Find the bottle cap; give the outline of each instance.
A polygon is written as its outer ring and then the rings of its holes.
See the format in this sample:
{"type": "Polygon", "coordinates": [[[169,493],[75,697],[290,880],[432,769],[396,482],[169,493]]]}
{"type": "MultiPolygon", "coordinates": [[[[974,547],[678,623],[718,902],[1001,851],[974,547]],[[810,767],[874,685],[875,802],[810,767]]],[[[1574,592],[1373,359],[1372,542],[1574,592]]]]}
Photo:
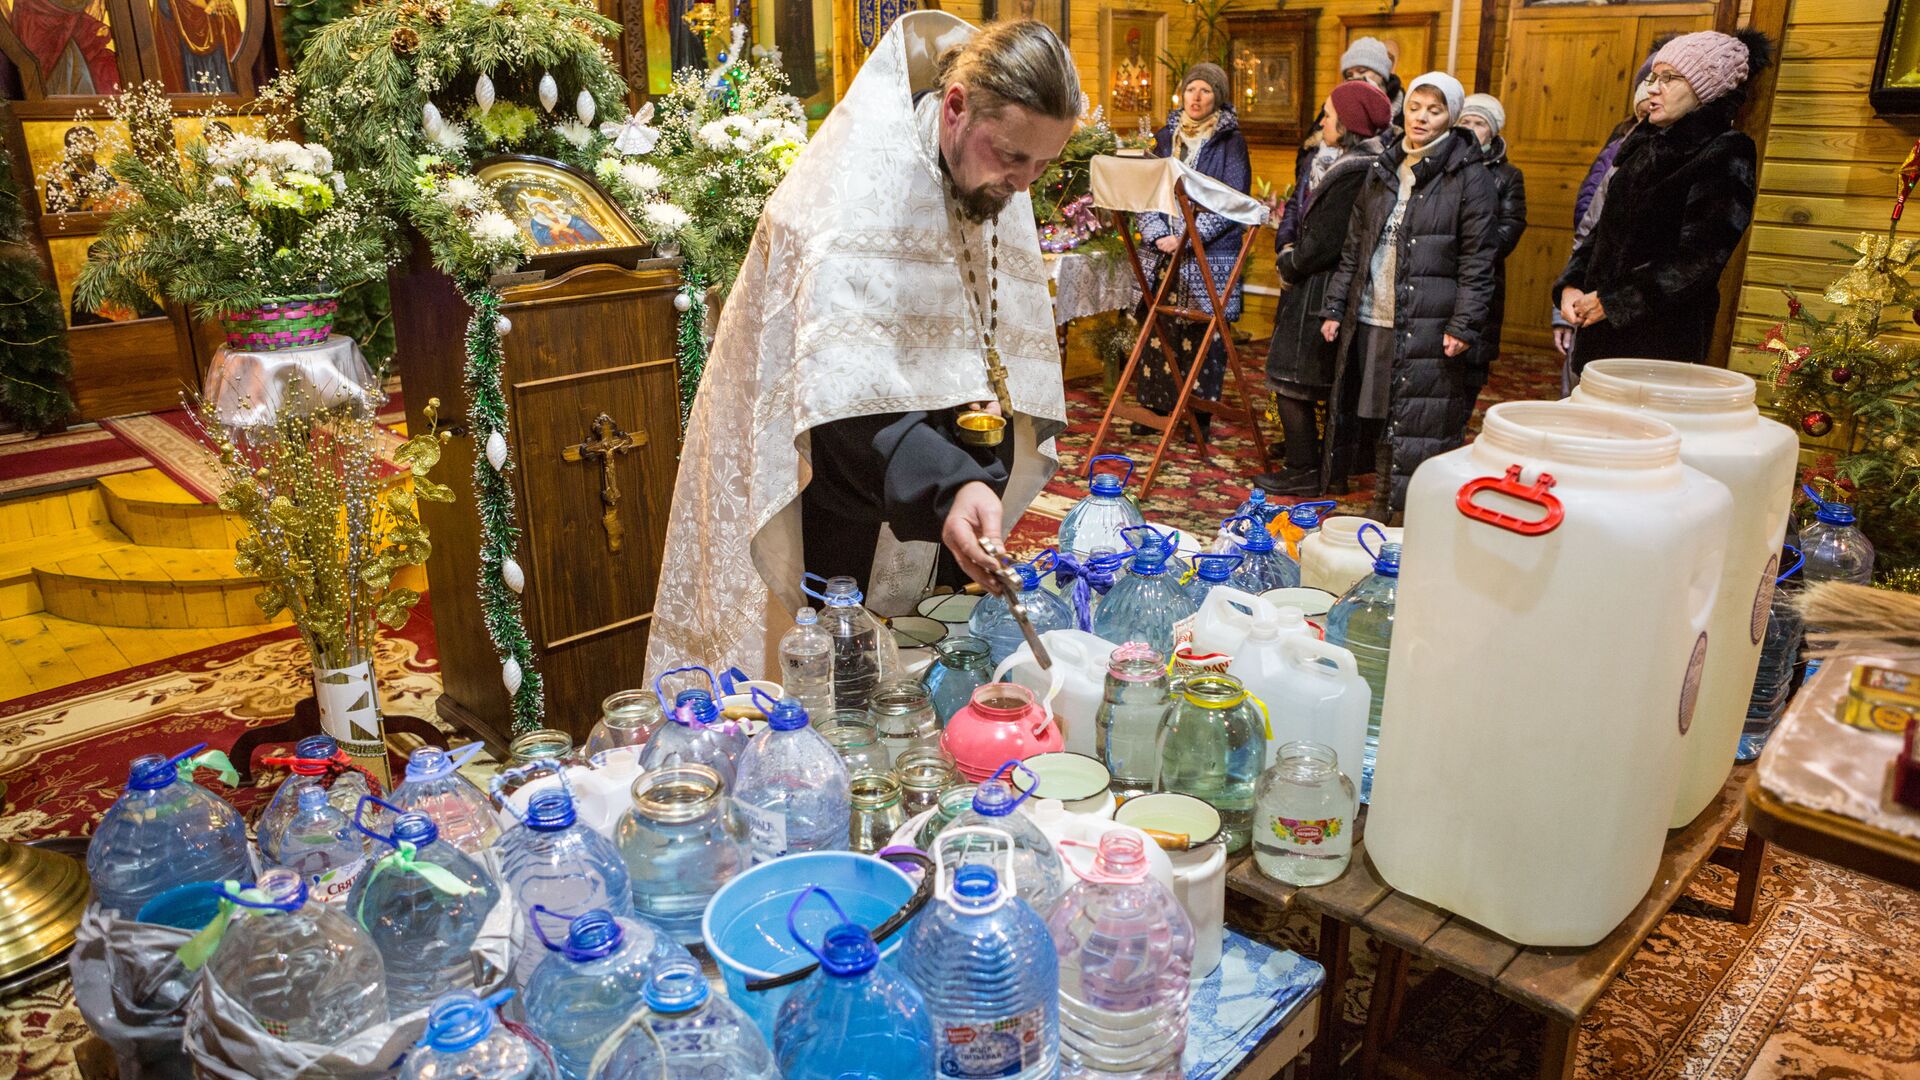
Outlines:
{"type": "Polygon", "coordinates": [[[1123,490],[1123,484],[1120,475],[1108,472],[1094,474],[1090,483],[1090,490],[1093,494],[1105,497],[1118,496],[1123,490]]]}
{"type": "Polygon", "coordinates": [[[568,959],[579,963],[602,958],[618,950],[623,942],[625,932],[612,914],[602,909],[594,909],[574,918],[570,923],[563,950],[568,959]]]}
{"type": "Polygon", "coordinates": [[[880,955],[871,935],[864,927],[850,923],[843,923],[829,929],[824,936],[819,956],[822,970],[834,977],[849,977],[871,971],[877,964],[880,955]]]}
{"type": "Polygon", "coordinates": [[[1227,583],[1233,572],[1242,564],[1243,556],[1236,554],[1209,554],[1194,555],[1193,560],[1196,576],[1201,580],[1214,584],[1227,583]]]}
{"type": "Polygon", "coordinates": [[[951,890],[951,897],[958,907],[982,907],[994,900],[999,892],[998,876],[991,866],[975,863],[961,866],[956,870],[951,890]]]}
{"type": "Polygon", "coordinates": [[[1810,485],[1802,484],[1802,490],[1816,505],[1816,519],[1822,523],[1841,526],[1855,524],[1856,514],[1850,505],[1823,499],[1816,494],[1810,485]]]}
{"type": "Polygon", "coordinates": [[[708,691],[695,688],[684,690],[677,695],[673,712],[673,719],[684,724],[708,724],[713,722],[719,717],[719,709],[708,691]]]}
{"type": "Polygon", "coordinates": [[[158,754],[147,754],[135,758],[131,763],[127,787],[128,791],[153,791],[163,789],[173,784],[177,778],[178,768],[173,760],[158,754]]]}
{"type": "Polygon", "coordinates": [[[791,697],[784,697],[776,703],[766,713],[770,728],[775,731],[792,731],[807,727],[809,723],[809,717],[803,705],[797,700],[791,697]]]}
{"type": "Polygon", "coordinates": [[[416,848],[424,847],[438,840],[438,826],[427,814],[416,812],[400,814],[393,828],[392,837],[397,842],[405,841],[414,844],[416,848]]]}
{"type": "Polygon", "coordinates": [[[978,785],[973,796],[972,807],[979,814],[989,817],[1001,817],[1012,813],[1019,800],[1015,798],[1011,787],[1007,782],[996,779],[990,779],[978,785]]]}
{"type": "Polygon", "coordinates": [[[818,624],[818,617],[817,612],[811,606],[799,608],[795,616],[796,625],[805,626],[818,624]]]}
{"type": "Polygon", "coordinates": [[[569,827],[575,823],[577,816],[573,802],[568,792],[557,788],[547,788],[537,792],[531,797],[523,820],[527,827],[539,831],[555,831],[569,827]]]}
{"type": "Polygon", "coordinates": [[[705,1002],[709,995],[709,988],[697,965],[690,960],[671,960],[661,965],[647,983],[644,993],[645,1004],[655,1012],[666,1014],[676,1014],[690,1011],[705,1002]]]}
{"type": "Polygon", "coordinates": [[[453,766],[449,755],[440,747],[424,746],[417,749],[409,756],[404,779],[410,782],[422,782],[439,779],[453,772],[453,766]]]}
{"type": "Polygon", "coordinates": [[[328,794],[326,790],[317,786],[310,786],[302,789],[298,792],[296,806],[301,811],[308,811],[317,809],[328,805],[328,794]]]}
{"type": "Polygon", "coordinates": [[[1274,539],[1259,519],[1249,515],[1237,515],[1228,519],[1224,524],[1231,533],[1231,526],[1236,522],[1246,522],[1244,536],[1234,533],[1237,545],[1248,553],[1263,553],[1272,551],[1275,546],[1274,539]]]}
{"type": "Polygon", "coordinates": [[[292,912],[305,904],[308,892],[304,879],[299,872],[285,867],[275,867],[260,873],[254,886],[267,898],[269,906],[292,912]]]}
{"type": "Polygon", "coordinates": [[[1374,562],[1374,573],[1384,577],[1397,578],[1400,570],[1401,556],[1401,544],[1389,542],[1383,545],[1374,562]]]}

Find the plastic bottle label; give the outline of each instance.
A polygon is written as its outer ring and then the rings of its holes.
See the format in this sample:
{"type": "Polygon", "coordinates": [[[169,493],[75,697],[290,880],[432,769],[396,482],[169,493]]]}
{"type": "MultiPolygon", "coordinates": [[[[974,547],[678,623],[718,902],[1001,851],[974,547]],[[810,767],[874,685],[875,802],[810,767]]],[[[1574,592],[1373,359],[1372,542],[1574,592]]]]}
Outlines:
{"type": "Polygon", "coordinates": [[[735,802],[748,825],[753,859],[756,864],[786,855],[788,851],[787,822],[785,813],[741,802],[735,802]]]}
{"type": "Polygon", "coordinates": [[[1046,1010],[1044,1003],[1027,1011],[995,1021],[944,1026],[939,1033],[939,1080],[974,1080],[1015,1076],[1037,1064],[1042,1057],[1046,1010]]]}
{"type": "Polygon", "coordinates": [[[1683,737],[1690,729],[1700,692],[1708,643],[1708,635],[1703,631],[1697,638],[1684,678],[1679,702],[1678,717],[1679,732],[1683,737]]]}
{"type": "Polygon", "coordinates": [[[345,904],[353,886],[369,863],[364,856],[347,864],[330,868],[309,878],[308,886],[310,898],[329,904],[345,904]]]}
{"type": "Polygon", "coordinates": [[[1779,557],[1776,553],[1770,559],[1764,570],[1759,583],[1750,617],[1751,644],[1759,644],[1764,636],[1770,613],[1778,568],[1779,557]]]}

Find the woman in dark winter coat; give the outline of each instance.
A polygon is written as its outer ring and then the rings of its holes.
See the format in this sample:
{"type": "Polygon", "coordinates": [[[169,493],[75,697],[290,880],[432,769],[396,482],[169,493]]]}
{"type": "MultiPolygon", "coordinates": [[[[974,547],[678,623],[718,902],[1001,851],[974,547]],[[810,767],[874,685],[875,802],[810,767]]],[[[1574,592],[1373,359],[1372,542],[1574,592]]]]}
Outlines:
{"type": "Polygon", "coordinates": [[[1452,76],[1433,71],[1412,81],[1405,101],[1406,136],[1372,163],[1355,206],[1341,262],[1328,284],[1322,334],[1337,344],[1339,360],[1324,460],[1330,483],[1354,471],[1351,456],[1366,440],[1361,421],[1379,430],[1375,515],[1403,507],[1407,478],[1425,458],[1460,445],[1485,373],[1466,356],[1485,332],[1493,297],[1498,247],[1498,193],[1471,133],[1451,127],[1464,106],[1464,90],[1452,76]]]}
{"type": "Polygon", "coordinates": [[[1507,159],[1507,146],[1501,133],[1505,121],[1504,108],[1495,97],[1484,94],[1473,94],[1466,98],[1458,126],[1473,133],[1494,180],[1499,199],[1498,228],[1498,257],[1495,274],[1495,290],[1485,330],[1480,341],[1468,354],[1473,363],[1484,369],[1499,357],[1506,293],[1505,260],[1515,250],[1526,227],[1526,200],[1523,173],[1507,159]]]}
{"type": "MultiPolygon", "coordinates": [[[[1393,71],[1393,56],[1384,42],[1369,36],[1355,39],[1340,57],[1341,82],[1366,81],[1382,91],[1390,102],[1389,127],[1396,127],[1403,100],[1400,81],[1393,71]]],[[[1296,153],[1294,187],[1284,204],[1282,215],[1275,227],[1277,251],[1295,242],[1309,185],[1306,181],[1317,163],[1321,169],[1341,152],[1339,147],[1327,145],[1323,140],[1321,126],[1329,112],[1325,108],[1315,120],[1313,130],[1296,153]]],[[[1391,140],[1384,130],[1380,134],[1384,142],[1391,140]]]]}
{"type": "MultiPolygon", "coordinates": [[[[1226,75],[1216,64],[1200,63],[1189,70],[1182,85],[1182,104],[1156,136],[1155,156],[1178,156],[1186,165],[1245,194],[1252,186],[1248,148],[1230,101],[1226,75]]],[[[1205,325],[1182,320],[1171,325],[1182,370],[1169,370],[1164,353],[1149,348],[1143,355],[1136,392],[1145,407],[1162,415],[1171,413],[1205,325]]],[[[1219,215],[1201,210],[1196,213],[1196,223],[1215,288],[1223,286],[1239,254],[1245,227],[1219,215]]],[[[1146,213],[1138,216],[1143,266],[1151,280],[1157,284],[1160,267],[1179,244],[1185,224],[1161,213],[1146,213]]],[[[1212,401],[1219,401],[1226,365],[1225,345],[1216,338],[1203,362],[1193,395],[1212,401]]],[[[1196,260],[1184,259],[1173,303],[1209,313],[1213,310],[1196,260]]],[[[1243,288],[1237,284],[1223,300],[1227,322],[1236,322],[1242,312],[1243,288]]],[[[1202,411],[1194,415],[1204,431],[1210,416],[1202,411]]]]}
{"type": "Polygon", "coordinates": [[[1750,78],[1771,60],[1765,36],[1750,31],[1733,36],[1705,30],[1677,37],[1656,53],[1649,80],[1649,118],[1623,140],[1596,226],[1574,252],[1553,291],[1562,316],[1576,327],[1571,356],[1576,373],[1592,358],[1623,356],[1702,362],[1708,357],[1719,307],[1718,280],[1750,223],[1756,194],[1756,154],[1753,140],[1732,126],[1750,78]]]}
{"type": "Polygon", "coordinates": [[[1321,493],[1321,447],[1315,403],[1326,401],[1333,382],[1335,348],[1320,335],[1320,315],[1328,282],[1341,259],[1353,206],[1371,162],[1382,152],[1379,135],[1391,126],[1391,102],[1380,89],[1368,81],[1350,81],[1335,88],[1322,114],[1320,133],[1323,144],[1338,150],[1334,158],[1317,160],[1296,186],[1298,204],[1295,240],[1278,251],[1277,268],[1282,288],[1267,365],[1268,384],[1274,392],[1284,437],[1283,469],[1258,475],[1253,482],[1271,493],[1290,496],[1321,493]]]}

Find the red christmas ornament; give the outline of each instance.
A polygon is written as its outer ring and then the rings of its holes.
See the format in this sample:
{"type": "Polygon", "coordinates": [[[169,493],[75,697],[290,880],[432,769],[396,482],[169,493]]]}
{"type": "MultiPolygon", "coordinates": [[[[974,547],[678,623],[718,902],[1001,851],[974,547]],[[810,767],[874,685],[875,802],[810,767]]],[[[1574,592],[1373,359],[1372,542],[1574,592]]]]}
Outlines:
{"type": "Polygon", "coordinates": [[[1830,377],[1835,384],[1844,384],[1849,381],[1853,374],[1849,368],[1842,366],[1834,368],[1830,373],[1830,377]]]}
{"type": "Polygon", "coordinates": [[[1796,318],[1800,316],[1803,305],[1794,297],[1790,295],[1787,298],[1787,307],[1789,315],[1796,318]]]}
{"type": "Polygon", "coordinates": [[[1814,437],[1823,437],[1832,430],[1832,419],[1828,413],[1818,410],[1813,410],[1802,416],[1800,423],[1807,435],[1814,437]]]}

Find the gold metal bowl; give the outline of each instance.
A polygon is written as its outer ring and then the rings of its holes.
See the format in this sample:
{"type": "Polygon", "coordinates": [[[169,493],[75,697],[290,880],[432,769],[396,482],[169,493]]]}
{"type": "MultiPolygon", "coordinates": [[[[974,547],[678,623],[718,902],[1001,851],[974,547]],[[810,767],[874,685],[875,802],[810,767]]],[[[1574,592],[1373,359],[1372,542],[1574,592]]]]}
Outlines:
{"type": "Polygon", "coordinates": [[[959,437],[962,442],[970,446],[990,447],[998,446],[1005,438],[1006,418],[988,412],[971,410],[960,413],[956,419],[959,437]]]}

